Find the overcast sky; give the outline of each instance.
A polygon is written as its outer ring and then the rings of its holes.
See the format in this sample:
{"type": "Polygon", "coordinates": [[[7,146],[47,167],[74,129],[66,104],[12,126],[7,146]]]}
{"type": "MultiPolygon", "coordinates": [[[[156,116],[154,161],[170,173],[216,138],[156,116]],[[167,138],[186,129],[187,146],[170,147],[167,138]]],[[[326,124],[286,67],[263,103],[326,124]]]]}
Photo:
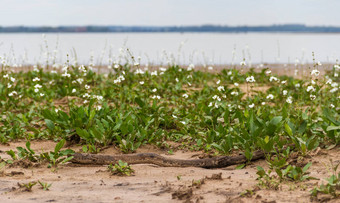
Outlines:
{"type": "Polygon", "coordinates": [[[340,0],[0,0],[0,26],[24,25],[27,26],[44,25],[48,26],[69,25],[153,25],[194,25],[211,24],[222,25],[262,25],[295,23],[311,25],[331,25],[340,26],[340,16],[338,11],[340,7],[340,0]]]}

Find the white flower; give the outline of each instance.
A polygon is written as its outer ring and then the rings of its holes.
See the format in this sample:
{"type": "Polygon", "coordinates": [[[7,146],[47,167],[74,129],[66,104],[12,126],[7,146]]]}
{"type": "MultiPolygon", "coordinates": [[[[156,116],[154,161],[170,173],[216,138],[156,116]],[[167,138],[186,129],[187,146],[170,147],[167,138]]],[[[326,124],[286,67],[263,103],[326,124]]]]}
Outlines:
{"type": "Polygon", "coordinates": [[[4,78],[9,78],[9,75],[7,74],[2,77],[4,78]]]}
{"type": "Polygon", "coordinates": [[[337,91],[338,89],[338,87],[334,87],[334,88],[330,90],[330,93],[333,93],[337,91]]]}
{"type": "Polygon", "coordinates": [[[268,99],[273,99],[275,97],[271,94],[270,94],[265,98],[268,99]]]}
{"type": "Polygon", "coordinates": [[[158,101],[161,97],[158,95],[154,95],[150,98],[154,99],[158,99],[158,101]]]}
{"type": "Polygon", "coordinates": [[[219,86],[217,89],[219,90],[217,91],[224,91],[225,90],[223,86],[219,86]]]}
{"type": "Polygon", "coordinates": [[[36,93],[39,92],[39,89],[34,89],[34,93],[35,91],[36,93]]]}
{"type": "Polygon", "coordinates": [[[210,66],[209,65],[208,70],[213,70],[213,68],[214,67],[210,66]]]}
{"type": "Polygon", "coordinates": [[[317,83],[313,80],[311,80],[311,83],[314,85],[317,83]]]}
{"type": "Polygon", "coordinates": [[[82,84],[84,80],[83,78],[79,78],[75,80],[80,84],[82,84]]]}
{"type": "Polygon", "coordinates": [[[194,64],[190,64],[187,69],[189,71],[190,71],[196,66],[194,64]]]}
{"type": "Polygon", "coordinates": [[[255,80],[254,76],[250,76],[246,78],[246,81],[251,83],[255,82],[255,80]]]}
{"type": "Polygon", "coordinates": [[[184,125],[186,125],[186,122],[184,121],[179,121],[184,125]]]}
{"type": "Polygon", "coordinates": [[[8,83],[7,86],[9,88],[13,87],[12,86],[12,84],[8,83]]]}
{"type": "Polygon", "coordinates": [[[316,95],[312,95],[311,93],[310,98],[312,100],[314,100],[316,97],[316,95]]]}
{"type": "Polygon", "coordinates": [[[273,76],[272,75],[269,79],[270,82],[274,81],[278,81],[278,78],[277,78],[273,76]]]}
{"type": "Polygon", "coordinates": [[[88,103],[88,100],[84,100],[83,102],[84,104],[88,103]]]}
{"type": "Polygon", "coordinates": [[[193,75],[188,75],[187,77],[188,79],[193,77],[191,76],[193,75]]]}
{"type": "Polygon", "coordinates": [[[265,73],[268,75],[271,74],[272,71],[271,70],[267,70],[265,73]]]}
{"type": "Polygon", "coordinates": [[[233,91],[232,90],[231,95],[233,95],[237,96],[239,93],[235,91],[233,91]]]}
{"type": "Polygon", "coordinates": [[[332,104],[330,104],[330,107],[332,108],[336,107],[332,104]]]}
{"type": "Polygon", "coordinates": [[[215,100],[221,101],[220,97],[216,95],[215,94],[212,98],[215,100]]]}
{"type": "Polygon", "coordinates": [[[281,84],[284,84],[288,81],[282,81],[281,84]]]}
{"type": "Polygon", "coordinates": [[[41,98],[43,96],[45,95],[42,93],[40,93],[41,98]]]}
{"type": "Polygon", "coordinates": [[[71,76],[66,70],[65,73],[62,74],[62,77],[70,77],[71,76]]]}
{"type": "Polygon", "coordinates": [[[239,84],[235,82],[234,85],[234,86],[238,87],[236,86],[239,86],[239,84]]]}
{"type": "Polygon", "coordinates": [[[283,94],[284,96],[287,95],[288,91],[287,90],[283,90],[283,94]]]}
{"type": "Polygon", "coordinates": [[[34,78],[33,78],[32,82],[33,80],[33,82],[40,81],[40,78],[36,77],[34,78]]]}
{"type": "Polygon", "coordinates": [[[334,77],[338,77],[338,73],[334,73],[334,77]]]}
{"type": "Polygon", "coordinates": [[[90,98],[90,95],[87,93],[86,92],[83,96],[83,98],[88,97],[86,98],[90,98]]]}
{"type": "Polygon", "coordinates": [[[292,102],[292,96],[289,96],[286,100],[287,103],[291,104],[292,102]]]}
{"type": "Polygon", "coordinates": [[[7,95],[10,97],[14,95],[17,95],[17,92],[15,91],[13,91],[7,95]]]}
{"type": "Polygon", "coordinates": [[[10,78],[11,82],[15,82],[15,78],[11,77],[10,78]]]}
{"type": "Polygon", "coordinates": [[[216,102],[214,106],[216,108],[218,108],[218,104],[216,102]]]}
{"type": "Polygon", "coordinates": [[[88,72],[87,71],[84,65],[82,65],[77,69],[84,73],[88,72]]]}
{"type": "Polygon", "coordinates": [[[104,100],[103,99],[103,96],[96,95],[98,96],[96,98],[100,101],[104,100]]]}
{"type": "Polygon", "coordinates": [[[174,118],[179,118],[177,116],[173,115],[171,116],[174,118]]]}
{"type": "Polygon", "coordinates": [[[90,86],[86,84],[85,85],[85,89],[90,89],[90,86]]]}
{"type": "Polygon", "coordinates": [[[187,98],[188,98],[188,94],[183,94],[182,97],[187,98]]]}
{"type": "Polygon", "coordinates": [[[175,81],[178,82],[179,82],[178,78],[175,78],[175,81]]]}
{"type": "Polygon", "coordinates": [[[315,69],[311,71],[311,75],[319,76],[320,72],[321,71],[315,69]]]}
{"type": "Polygon", "coordinates": [[[68,66],[64,66],[62,69],[62,71],[63,71],[67,72],[68,68],[68,66]]]}
{"type": "Polygon", "coordinates": [[[253,108],[255,105],[253,102],[250,106],[249,104],[249,108],[253,108]]]}
{"type": "Polygon", "coordinates": [[[216,83],[216,84],[220,84],[221,81],[219,79],[216,83]]]}
{"type": "Polygon", "coordinates": [[[57,71],[53,70],[50,72],[53,74],[57,74],[57,71]]]}
{"type": "Polygon", "coordinates": [[[139,84],[142,85],[144,84],[144,81],[140,81],[139,84]]]}
{"type": "Polygon", "coordinates": [[[100,111],[98,110],[101,110],[102,107],[101,106],[97,106],[96,109],[96,110],[100,111]]]}
{"type": "Polygon", "coordinates": [[[209,107],[213,106],[213,102],[210,102],[208,106],[209,107]]]}
{"type": "Polygon", "coordinates": [[[151,90],[153,91],[151,92],[156,92],[158,90],[155,88],[151,90]]]}
{"type": "Polygon", "coordinates": [[[242,66],[246,65],[245,61],[241,61],[240,64],[242,66]]]}
{"type": "Polygon", "coordinates": [[[151,76],[157,76],[157,71],[153,71],[152,73],[151,71],[151,76]]]}
{"type": "Polygon", "coordinates": [[[232,71],[228,71],[227,75],[230,75],[228,76],[232,75],[232,71]]]}
{"type": "Polygon", "coordinates": [[[298,83],[294,85],[296,86],[294,87],[299,88],[300,86],[300,84],[298,83]]]}
{"type": "Polygon", "coordinates": [[[307,92],[311,92],[310,91],[312,92],[315,91],[315,88],[312,86],[308,86],[307,88],[307,92]]]}
{"type": "Polygon", "coordinates": [[[40,84],[36,84],[34,87],[37,89],[41,88],[42,86],[40,84]]]}
{"type": "Polygon", "coordinates": [[[72,93],[75,93],[76,91],[76,89],[72,89],[72,93]]]}
{"type": "Polygon", "coordinates": [[[331,85],[331,87],[337,87],[339,85],[335,82],[334,81],[331,85]]]}
{"type": "Polygon", "coordinates": [[[164,72],[168,69],[161,67],[159,67],[159,70],[163,72],[164,72]]]}
{"type": "MultiPolygon", "coordinates": [[[[142,70],[138,68],[135,72],[135,74],[144,74],[144,70],[143,72],[142,70]]],[[[118,65],[118,67],[119,67],[119,66],[118,65]]]]}
{"type": "Polygon", "coordinates": [[[59,109],[55,109],[55,112],[58,113],[59,109]]]}
{"type": "Polygon", "coordinates": [[[119,64],[115,64],[114,67],[116,69],[120,68],[119,67],[119,64]]]}
{"type": "Polygon", "coordinates": [[[262,101],[261,105],[265,105],[267,103],[263,102],[262,101]]]}

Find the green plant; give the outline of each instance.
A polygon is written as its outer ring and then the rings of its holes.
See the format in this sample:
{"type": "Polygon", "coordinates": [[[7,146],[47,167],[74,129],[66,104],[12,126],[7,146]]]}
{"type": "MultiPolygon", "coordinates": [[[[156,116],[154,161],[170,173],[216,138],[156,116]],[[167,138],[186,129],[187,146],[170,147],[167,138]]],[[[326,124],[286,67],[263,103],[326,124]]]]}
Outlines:
{"type": "Polygon", "coordinates": [[[38,182],[39,183],[41,187],[44,191],[49,190],[49,189],[52,185],[52,183],[48,184],[48,183],[41,182],[39,179],[38,182]]]}
{"type": "Polygon", "coordinates": [[[128,163],[124,162],[120,160],[119,159],[118,164],[112,165],[111,163],[108,167],[108,170],[112,173],[110,174],[116,175],[125,176],[123,175],[130,176],[134,173],[134,171],[128,163]]]}
{"type": "Polygon", "coordinates": [[[36,181],[30,181],[32,182],[24,183],[19,183],[18,181],[18,186],[21,188],[25,188],[25,191],[31,192],[34,185],[38,184],[37,183],[36,181]]]}
{"type": "Polygon", "coordinates": [[[340,197],[340,172],[337,173],[338,166],[340,165],[340,163],[339,163],[334,166],[332,162],[331,163],[332,171],[332,175],[328,178],[326,179],[327,183],[326,184],[322,184],[318,187],[313,188],[311,191],[310,190],[312,196],[316,197],[318,194],[319,193],[328,194],[335,198],[340,197]]]}
{"type": "Polygon", "coordinates": [[[41,159],[46,160],[49,162],[48,168],[49,166],[49,168],[53,166],[55,167],[59,164],[63,164],[67,162],[73,158],[72,154],[74,154],[74,151],[70,149],[62,150],[61,149],[64,145],[66,141],[63,139],[57,143],[53,152],[46,152],[41,154],[41,159]]]}

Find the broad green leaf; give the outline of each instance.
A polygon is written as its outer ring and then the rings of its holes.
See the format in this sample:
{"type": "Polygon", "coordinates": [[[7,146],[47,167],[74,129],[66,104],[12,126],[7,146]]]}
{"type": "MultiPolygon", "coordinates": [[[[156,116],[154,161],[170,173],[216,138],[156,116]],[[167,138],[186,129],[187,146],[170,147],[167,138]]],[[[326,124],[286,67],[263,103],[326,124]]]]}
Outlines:
{"type": "Polygon", "coordinates": [[[49,130],[50,129],[52,132],[55,128],[54,122],[48,119],[45,119],[45,122],[49,130]]]}

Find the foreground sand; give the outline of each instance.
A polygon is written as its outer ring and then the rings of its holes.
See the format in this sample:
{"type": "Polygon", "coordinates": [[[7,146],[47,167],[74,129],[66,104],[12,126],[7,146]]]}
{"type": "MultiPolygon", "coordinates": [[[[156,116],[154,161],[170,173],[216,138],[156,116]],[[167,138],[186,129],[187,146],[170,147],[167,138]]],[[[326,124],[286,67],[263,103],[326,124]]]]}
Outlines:
{"type": "MultiPolygon", "coordinates": [[[[55,172],[43,165],[25,168],[21,167],[5,168],[4,173],[0,179],[0,202],[184,202],[283,202],[310,202],[310,190],[319,182],[330,175],[327,169],[331,158],[335,164],[340,162],[340,147],[330,150],[318,150],[300,162],[312,162],[313,164],[309,171],[311,176],[320,178],[320,181],[314,180],[296,184],[291,182],[285,183],[277,190],[256,189],[257,181],[256,166],[267,168],[266,162],[262,160],[253,163],[242,169],[237,169],[233,166],[227,168],[217,169],[159,167],[152,165],[131,165],[135,172],[134,176],[127,177],[113,176],[106,170],[107,166],[82,166],[71,164],[61,165],[55,172]],[[37,184],[30,193],[19,189],[18,183],[25,183],[38,180],[52,184],[49,191],[44,191],[37,184]],[[253,190],[255,194],[242,196],[240,195],[247,190],[253,190]]],[[[155,152],[165,156],[184,159],[196,159],[203,152],[175,151],[173,156],[166,152],[151,146],[143,146],[137,152],[155,152]]],[[[56,143],[49,141],[32,141],[32,149],[37,150],[52,151],[56,143]]],[[[0,157],[9,158],[5,151],[11,149],[15,150],[17,146],[25,147],[25,141],[12,143],[8,146],[0,145],[0,157]]],[[[100,153],[103,154],[113,154],[119,152],[111,146],[100,153]]],[[[319,200],[323,201],[336,202],[340,200],[330,200],[325,196],[320,196],[319,200]]],[[[72,150],[79,151],[80,146],[72,146],[72,150]]]]}

